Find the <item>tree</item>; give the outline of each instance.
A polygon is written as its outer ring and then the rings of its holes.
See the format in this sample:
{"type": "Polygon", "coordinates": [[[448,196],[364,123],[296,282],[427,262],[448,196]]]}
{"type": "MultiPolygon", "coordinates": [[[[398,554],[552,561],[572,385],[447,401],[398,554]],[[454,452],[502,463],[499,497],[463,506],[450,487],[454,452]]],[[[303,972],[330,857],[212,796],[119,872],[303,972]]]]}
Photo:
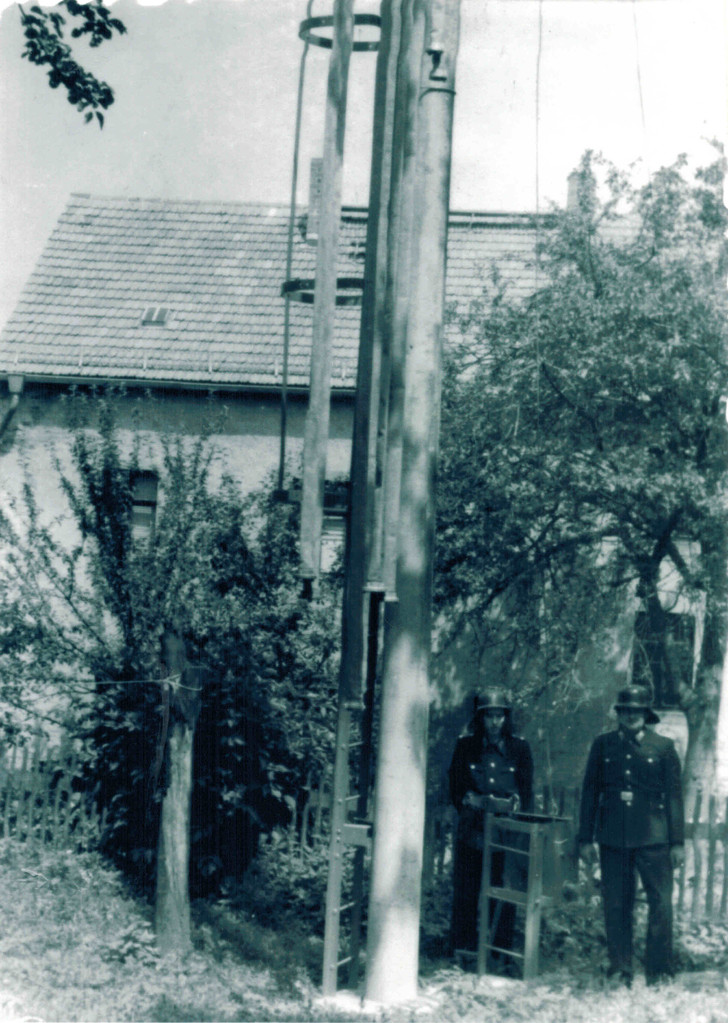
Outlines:
{"type": "Polygon", "coordinates": [[[259,496],[242,502],[232,480],[213,487],[214,446],[206,439],[162,438],[155,459],[159,469],[160,498],[155,526],[146,538],[133,535],[133,485],[142,453],[138,432],[130,446],[116,427],[113,395],[90,400],[77,396],[69,402],[73,471],[56,464],[79,538],[64,546],[36,504],[31,481],[26,483],[23,516],[28,532],[24,535],[5,518],[0,525],[10,573],[5,609],[0,604],[0,662],[13,678],[33,679],[46,672],[51,690],[76,696],[73,734],[86,736],[90,749],[89,773],[110,819],[105,849],[127,869],[156,884],[156,926],[160,946],[182,948],[189,944],[188,861],[192,834],[196,847],[192,875],[198,886],[243,872],[253,854],[259,830],[289,819],[304,799],[306,782],[317,782],[332,754],[337,632],[331,610],[338,598],[338,580],[324,584],[324,602],[312,607],[298,598],[294,582],[296,511],[259,496]]]}
{"type": "Polygon", "coordinates": [[[541,239],[532,271],[540,283],[528,301],[512,301],[502,278],[495,271],[482,298],[461,321],[463,340],[451,361],[445,395],[439,517],[438,599],[452,634],[468,623],[487,654],[532,677],[530,697],[546,686],[561,705],[583,696],[577,670],[579,650],[618,617],[630,589],[639,599],[652,650],[648,672],[677,673],[660,591],[660,572],[669,563],[684,596],[705,602],[705,626],[697,686],[677,693],[691,724],[687,776],[695,776],[697,751],[708,748],[715,720],[716,680],[725,648],[726,590],[726,431],[718,409],[728,383],[725,212],[721,199],[723,159],[689,179],[684,159],[658,173],[640,190],[612,167],[588,153],[581,162],[578,208],[554,213],[539,229],[541,239]],[[681,541],[691,541],[696,557],[686,558],[681,541]]]}
{"type": "Polygon", "coordinates": [[[60,11],[62,7],[75,24],[69,35],[76,40],[87,35],[90,47],[96,48],[104,41],[112,38],[114,32],[125,34],[126,28],[119,19],[112,17],[110,10],[100,0],[84,3],[73,0],[62,0],[54,9],[46,9],[33,5],[27,13],[19,4],[20,18],[26,41],[22,56],[38,66],[49,66],[48,79],[51,88],[65,87],[68,101],[80,112],[85,112],[84,118],[87,123],[95,116],[100,127],[104,125],[104,115],[101,111],[109,108],[114,101],[114,93],[110,86],[82,67],[74,58],[70,46],[63,40],[63,28],[67,20],[60,11]]]}

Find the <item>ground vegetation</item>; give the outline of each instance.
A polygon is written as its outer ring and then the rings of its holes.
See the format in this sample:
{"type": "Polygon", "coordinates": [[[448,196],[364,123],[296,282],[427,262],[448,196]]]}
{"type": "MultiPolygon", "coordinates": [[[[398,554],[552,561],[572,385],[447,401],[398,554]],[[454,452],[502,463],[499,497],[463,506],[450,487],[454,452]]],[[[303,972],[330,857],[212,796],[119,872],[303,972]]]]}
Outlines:
{"type": "Polygon", "coordinates": [[[0,967],[3,976],[0,1015],[10,1023],[31,1019],[82,1021],[118,1020],[181,1023],[188,1021],[379,1021],[389,1023],[462,1021],[560,1023],[565,1020],[588,1020],[594,1023],[724,1023],[727,1019],[728,962],[725,924],[679,924],[677,940],[681,971],[673,984],[647,990],[638,976],[632,989],[609,987],[603,976],[604,947],[600,935],[598,898],[585,877],[567,906],[545,922],[540,976],[533,981],[476,975],[456,967],[425,945],[421,962],[420,995],[413,1003],[385,1008],[362,1004],[359,993],[347,992],[331,1002],[320,998],[321,939],[310,933],[304,920],[299,928],[272,926],[278,915],[249,901],[244,911],[222,903],[198,902],[193,905],[192,951],[160,955],[154,941],[149,906],[132,897],[122,875],[95,853],[39,849],[4,840],[0,845],[0,909],[7,924],[0,939],[0,967]]]}

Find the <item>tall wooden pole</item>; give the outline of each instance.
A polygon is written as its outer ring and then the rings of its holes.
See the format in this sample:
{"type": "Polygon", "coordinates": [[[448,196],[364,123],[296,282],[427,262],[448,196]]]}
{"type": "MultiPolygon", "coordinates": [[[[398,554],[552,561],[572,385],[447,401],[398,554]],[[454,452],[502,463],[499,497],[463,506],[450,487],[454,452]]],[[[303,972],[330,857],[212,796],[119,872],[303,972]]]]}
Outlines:
{"type": "Polygon", "coordinates": [[[303,579],[316,580],[319,575],[324,492],[330,412],[331,358],[336,298],[337,257],[341,207],[344,143],[349,66],[353,43],[354,23],[353,0],[336,0],[334,8],[334,29],[327,88],[322,176],[322,196],[315,282],[311,371],[309,403],[305,424],[301,515],[300,572],[303,579]]]}
{"type": "MultiPolygon", "coordinates": [[[[381,31],[376,74],[374,124],[364,284],[351,462],[351,479],[342,624],[342,646],[338,701],[338,714],[331,817],[331,833],[327,887],[322,987],[325,996],[335,993],[338,983],[341,892],[344,873],[344,828],[348,813],[351,727],[364,697],[366,702],[361,729],[362,749],[360,764],[357,815],[365,817],[368,800],[372,705],[378,641],[379,595],[369,592],[367,585],[373,544],[375,490],[377,486],[375,460],[387,271],[387,231],[390,188],[394,78],[392,59],[396,61],[399,45],[399,33],[398,0],[383,0],[381,7],[381,31]]],[[[350,980],[354,984],[358,969],[363,881],[363,848],[355,852],[350,980]]]]}
{"type": "Polygon", "coordinates": [[[388,263],[387,248],[389,224],[396,72],[400,41],[400,21],[399,0],[383,0],[380,10],[381,30],[376,76],[374,121],[363,295],[351,463],[351,493],[347,547],[339,699],[360,705],[367,671],[368,618],[371,595],[381,589],[381,546],[378,539],[377,510],[382,481],[378,479],[377,450],[381,398],[383,357],[388,337],[386,309],[388,263]]]}
{"type": "Polygon", "coordinates": [[[381,441],[378,457],[383,479],[382,498],[377,508],[383,585],[388,601],[396,596],[397,541],[401,482],[407,324],[410,300],[411,261],[413,257],[413,232],[416,215],[415,196],[417,129],[422,52],[425,38],[425,15],[421,5],[413,0],[400,0],[401,31],[393,128],[393,151],[390,211],[386,308],[389,329],[385,337],[382,365],[382,399],[380,411],[381,441]]]}
{"type": "Polygon", "coordinates": [[[459,28],[459,0],[411,0],[413,31],[408,45],[416,45],[418,23],[426,15],[425,42],[419,86],[416,138],[417,168],[415,207],[417,211],[412,230],[406,345],[405,397],[402,427],[402,462],[397,539],[396,599],[386,609],[380,735],[376,781],[373,858],[369,905],[366,998],[389,1004],[416,997],[419,953],[420,894],[424,830],[431,633],[431,603],[435,500],[435,467],[439,430],[442,336],[455,70],[459,28]]]}

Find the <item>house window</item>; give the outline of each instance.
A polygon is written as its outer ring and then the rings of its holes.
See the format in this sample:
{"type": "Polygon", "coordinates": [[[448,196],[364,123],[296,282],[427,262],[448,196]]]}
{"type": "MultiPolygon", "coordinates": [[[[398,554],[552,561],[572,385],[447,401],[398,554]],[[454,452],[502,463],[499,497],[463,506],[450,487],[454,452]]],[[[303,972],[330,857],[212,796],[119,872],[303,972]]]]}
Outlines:
{"type": "Polygon", "coordinates": [[[339,516],[324,516],[321,537],[321,572],[327,573],[332,571],[338,558],[343,554],[346,534],[346,520],[339,516]]]}
{"type": "Polygon", "coordinates": [[[158,477],[154,471],[146,470],[138,470],[133,473],[131,478],[132,500],[132,535],[134,539],[147,539],[151,534],[155,524],[157,501],[158,477]]]}
{"type": "Polygon", "coordinates": [[[679,688],[692,685],[695,650],[695,619],[693,615],[663,612],[662,616],[663,628],[660,635],[650,623],[650,617],[645,611],[636,615],[633,666],[633,682],[648,685],[653,689],[656,706],[664,709],[679,706],[679,688]]]}
{"type": "Polygon", "coordinates": [[[169,310],[164,307],[157,307],[153,306],[147,308],[144,313],[141,320],[142,325],[155,325],[160,326],[166,324],[169,316],[169,310]]]}

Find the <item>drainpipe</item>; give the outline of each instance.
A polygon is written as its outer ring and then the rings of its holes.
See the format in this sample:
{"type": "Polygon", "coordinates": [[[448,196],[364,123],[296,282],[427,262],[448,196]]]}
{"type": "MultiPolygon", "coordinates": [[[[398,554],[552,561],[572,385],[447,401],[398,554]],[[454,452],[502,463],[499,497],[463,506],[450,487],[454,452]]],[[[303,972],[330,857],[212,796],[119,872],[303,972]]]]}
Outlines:
{"type": "Polygon", "coordinates": [[[4,415],[0,424],[0,439],[3,437],[12,420],[20,401],[20,396],[23,390],[24,381],[22,375],[10,374],[8,377],[8,387],[10,394],[10,404],[4,415]]]}

